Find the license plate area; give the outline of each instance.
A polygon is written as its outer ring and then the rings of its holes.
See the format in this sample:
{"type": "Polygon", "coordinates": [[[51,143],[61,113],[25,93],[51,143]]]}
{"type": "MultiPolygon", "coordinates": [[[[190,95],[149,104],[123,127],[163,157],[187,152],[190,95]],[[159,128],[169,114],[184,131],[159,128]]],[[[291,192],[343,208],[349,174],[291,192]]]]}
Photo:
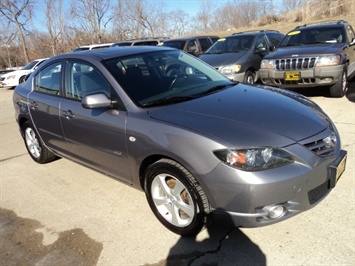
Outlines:
{"type": "Polygon", "coordinates": [[[346,151],[342,150],[339,157],[329,166],[330,183],[330,187],[333,188],[334,188],[337,182],[341,176],[343,172],[344,172],[346,167],[347,153],[346,151]]]}
{"type": "Polygon", "coordinates": [[[285,72],[284,75],[284,79],[287,81],[297,81],[301,79],[301,75],[300,72],[294,71],[289,72],[291,71],[287,72],[285,72]]]}

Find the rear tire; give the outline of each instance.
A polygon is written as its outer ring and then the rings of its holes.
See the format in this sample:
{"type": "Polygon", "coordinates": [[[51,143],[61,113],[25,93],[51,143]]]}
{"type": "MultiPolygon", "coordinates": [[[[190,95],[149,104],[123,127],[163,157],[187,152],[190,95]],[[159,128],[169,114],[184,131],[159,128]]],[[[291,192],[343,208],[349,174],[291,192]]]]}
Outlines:
{"type": "Polygon", "coordinates": [[[206,224],[208,215],[210,211],[210,205],[204,192],[197,181],[188,170],[175,161],[168,159],[161,159],[150,166],[147,170],[145,176],[145,191],[147,200],[153,212],[160,222],[168,229],[173,232],[182,236],[194,236],[198,234],[206,224]]]}
{"type": "Polygon", "coordinates": [[[347,70],[346,66],[345,66],[342,73],[341,78],[339,79],[337,83],[330,87],[330,96],[340,98],[346,95],[348,89],[347,74],[347,70]]]}
{"type": "Polygon", "coordinates": [[[47,163],[56,159],[57,157],[49,150],[45,147],[42,141],[39,137],[36,131],[30,123],[26,122],[23,126],[23,137],[27,151],[33,160],[38,163],[41,164],[47,163]]]}

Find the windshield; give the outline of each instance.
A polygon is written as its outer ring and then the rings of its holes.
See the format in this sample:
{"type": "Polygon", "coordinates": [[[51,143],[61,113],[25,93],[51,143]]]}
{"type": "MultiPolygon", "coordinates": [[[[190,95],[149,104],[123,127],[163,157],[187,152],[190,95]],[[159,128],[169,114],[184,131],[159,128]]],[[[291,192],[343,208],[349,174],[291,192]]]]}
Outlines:
{"type": "Polygon", "coordinates": [[[125,57],[106,60],[104,63],[107,68],[131,99],[139,106],[145,107],[170,104],[188,100],[208,94],[220,90],[233,84],[231,81],[211,67],[192,56],[180,51],[161,51],[157,52],[143,53],[125,57]]]}
{"type": "Polygon", "coordinates": [[[333,27],[321,28],[317,28],[307,29],[296,29],[288,33],[282,41],[278,47],[287,46],[297,46],[310,44],[327,43],[338,43],[345,42],[345,33],[341,27],[333,27]]]}
{"type": "Polygon", "coordinates": [[[246,51],[250,50],[253,44],[255,37],[255,36],[246,35],[243,35],[239,36],[234,36],[220,39],[209,48],[206,52],[208,54],[212,54],[231,53],[236,53],[242,51],[246,51]]]}
{"type": "Polygon", "coordinates": [[[33,61],[31,62],[22,68],[22,70],[30,70],[39,62],[37,61],[33,61]]]}

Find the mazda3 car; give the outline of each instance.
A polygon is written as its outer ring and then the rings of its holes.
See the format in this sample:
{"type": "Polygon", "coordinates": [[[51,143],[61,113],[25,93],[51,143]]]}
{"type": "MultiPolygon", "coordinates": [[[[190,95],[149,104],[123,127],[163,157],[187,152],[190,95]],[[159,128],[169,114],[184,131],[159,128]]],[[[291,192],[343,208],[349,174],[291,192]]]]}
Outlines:
{"type": "Polygon", "coordinates": [[[197,234],[212,221],[231,221],[237,227],[259,227],[282,221],[317,205],[336,185],[339,178],[345,169],[347,153],[341,149],[340,136],[333,122],[317,105],[307,98],[298,94],[270,87],[234,83],[205,63],[181,50],[165,47],[128,47],[64,54],[50,58],[31,74],[26,82],[16,87],[13,97],[16,119],[27,150],[34,161],[43,164],[62,157],[86,166],[145,192],[148,204],[159,221],[172,232],[185,236],[192,236],[197,234]],[[178,65],[182,73],[168,72],[166,68],[173,64],[178,65]]]}

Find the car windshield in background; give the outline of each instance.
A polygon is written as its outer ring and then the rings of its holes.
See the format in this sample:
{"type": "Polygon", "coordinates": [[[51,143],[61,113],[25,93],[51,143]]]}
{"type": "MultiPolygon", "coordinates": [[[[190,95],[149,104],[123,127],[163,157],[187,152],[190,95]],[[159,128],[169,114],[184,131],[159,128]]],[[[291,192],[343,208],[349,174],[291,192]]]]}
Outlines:
{"type": "Polygon", "coordinates": [[[295,29],[294,31],[289,32],[279,45],[279,47],[288,46],[295,46],[311,44],[324,43],[340,43],[345,41],[345,32],[343,32],[342,28],[338,27],[326,28],[321,28],[317,27],[319,28],[299,30],[295,29]]]}
{"type": "Polygon", "coordinates": [[[230,80],[207,65],[191,56],[181,51],[160,51],[158,52],[153,52],[106,60],[104,64],[133,101],[141,107],[147,107],[170,104],[184,101],[203,96],[207,94],[227,87],[233,84],[230,80]]]}
{"type": "Polygon", "coordinates": [[[39,61],[33,61],[31,62],[22,68],[22,70],[29,70],[33,68],[38,62],[39,61]]]}
{"type": "Polygon", "coordinates": [[[255,37],[256,36],[248,36],[242,35],[244,36],[235,36],[226,38],[222,38],[220,39],[209,48],[206,52],[206,54],[211,54],[230,53],[236,53],[240,51],[246,51],[250,50],[254,41],[255,37]]]}

